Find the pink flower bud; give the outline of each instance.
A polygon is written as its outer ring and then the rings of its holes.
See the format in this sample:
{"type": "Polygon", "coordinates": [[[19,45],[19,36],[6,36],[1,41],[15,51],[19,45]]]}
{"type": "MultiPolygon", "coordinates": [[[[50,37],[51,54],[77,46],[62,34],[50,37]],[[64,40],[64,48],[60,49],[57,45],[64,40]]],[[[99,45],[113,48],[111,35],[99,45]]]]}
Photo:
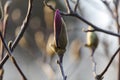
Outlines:
{"type": "Polygon", "coordinates": [[[54,45],[55,51],[59,54],[64,53],[66,49],[67,41],[66,27],[66,26],[63,19],[62,18],[59,10],[58,9],[55,11],[54,22],[54,43],[55,41],[54,45]]]}
{"type": "Polygon", "coordinates": [[[58,43],[61,30],[62,21],[61,18],[60,11],[58,9],[55,11],[54,22],[54,34],[56,42],[56,46],[59,47],[59,44],[58,43]]]}

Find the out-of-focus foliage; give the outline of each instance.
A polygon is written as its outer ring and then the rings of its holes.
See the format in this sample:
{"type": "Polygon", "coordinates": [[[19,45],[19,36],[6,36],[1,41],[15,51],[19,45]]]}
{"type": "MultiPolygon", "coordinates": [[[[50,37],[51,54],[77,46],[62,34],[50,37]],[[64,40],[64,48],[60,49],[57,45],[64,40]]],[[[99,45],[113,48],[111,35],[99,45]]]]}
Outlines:
{"type": "Polygon", "coordinates": [[[74,60],[79,60],[81,57],[81,53],[80,55],[81,51],[81,48],[83,44],[82,44],[78,38],[74,39],[71,43],[70,48],[70,53],[71,53],[70,57],[74,60]]]}

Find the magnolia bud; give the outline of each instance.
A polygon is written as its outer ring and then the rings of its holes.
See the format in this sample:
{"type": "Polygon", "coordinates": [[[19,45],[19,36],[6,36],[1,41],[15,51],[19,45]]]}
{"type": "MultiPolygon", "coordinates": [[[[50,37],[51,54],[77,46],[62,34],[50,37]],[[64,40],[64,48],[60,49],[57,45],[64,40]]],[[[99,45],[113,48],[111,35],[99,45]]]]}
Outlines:
{"type": "Polygon", "coordinates": [[[60,55],[64,55],[62,54],[66,51],[67,39],[66,26],[63,19],[62,18],[59,10],[58,9],[55,11],[54,22],[54,44],[51,46],[53,46],[53,50],[60,56],[60,55]]]}
{"type": "MultiPolygon", "coordinates": [[[[96,33],[94,32],[87,32],[87,44],[84,46],[90,47],[92,49],[93,53],[94,53],[94,52],[98,45],[99,40],[96,33]]],[[[90,26],[89,25],[88,30],[92,30],[94,29],[90,26]]],[[[94,54],[92,54],[92,55],[93,55],[94,54]]]]}

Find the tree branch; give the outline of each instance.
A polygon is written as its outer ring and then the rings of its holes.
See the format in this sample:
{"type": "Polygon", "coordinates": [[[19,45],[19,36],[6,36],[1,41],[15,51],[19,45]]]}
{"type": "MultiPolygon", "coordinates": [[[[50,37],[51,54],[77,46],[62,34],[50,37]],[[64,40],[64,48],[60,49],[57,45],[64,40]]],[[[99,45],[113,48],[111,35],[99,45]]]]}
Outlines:
{"type": "Polygon", "coordinates": [[[64,0],[65,3],[68,11],[66,12],[71,13],[73,12],[71,8],[68,0],[64,0]]]}
{"type": "Polygon", "coordinates": [[[74,12],[76,12],[78,7],[79,3],[80,0],[77,0],[75,5],[74,12]]]}
{"type": "MultiPolygon", "coordinates": [[[[29,20],[31,13],[32,8],[32,4],[33,0],[29,0],[28,4],[28,8],[26,16],[21,26],[21,29],[17,36],[13,42],[10,48],[11,52],[13,52],[13,51],[22,37],[28,25],[29,20]]],[[[3,66],[6,61],[8,60],[9,56],[7,53],[1,62],[0,61],[0,66],[3,66]]]]}
{"type": "Polygon", "coordinates": [[[101,74],[97,75],[96,78],[97,80],[101,80],[102,79],[104,74],[106,73],[112,62],[120,50],[120,47],[119,47],[111,58],[108,64],[101,74]]]}
{"type": "MultiPolygon", "coordinates": [[[[13,1],[7,1],[4,6],[4,11],[3,9],[1,1],[0,2],[0,15],[1,13],[0,18],[0,24],[1,30],[1,34],[5,40],[6,28],[6,26],[8,18],[8,9],[10,5],[10,3],[13,1]]],[[[2,40],[0,40],[0,47],[1,45],[0,49],[1,47],[0,54],[0,61],[3,59],[4,55],[4,45],[2,44],[2,40]]],[[[4,80],[3,79],[4,70],[2,66],[0,68],[0,80],[4,80]]]]}
{"type": "MultiPolygon", "coordinates": [[[[118,37],[120,37],[120,34],[119,34],[109,31],[102,29],[101,28],[96,26],[90,22],[83,18],[77,13],[72,11],[72,13],[68,13],[60,11],[61,15],[66,16],[70,16],[75,17],[89,25],[95,29],[95,31],[101,32],[111,35],[118,37]]],[[[49,6],[48,7],[55,11],[56,9],[46,3],[47,5],[45,6],[49,6]],[[51,8],[51,7],[52,7],[53,8],[51,8]]]]}
{"type": "Polygon", "coordinates": [[[92,53],[90,59],[91,57],[93,71],[93,76],[95,79],[96,75],[96,62],[93,55],[95,50],[93,49],[92,48],[92,53]]]}
{"type": "Polygon", "coordinates": [[[27,80],[24,74],[18,65],[14,57],[11,55],[12,53],[7,46],[7,44],[2,36],[2,33],[0,31],[0,36],[3,44],[4,46],[8,52],[7,53],[9,56],[11,60],[17,69],[19,73],[20,73],[23,79],[23,80],[27,80]]]}
{"type": "Polygon", "coordinates": [[[109,4],[106,0],[102,0],[102,1],[106,7],[109,11],[113,18],[115,18],[115,17],[112,10],[109,5],[109,4]]]}
{"type": "Polygon", "coordinates": [[[67,79],[67,75],[66,77],[64,71],[62,64],[62,60],[60,59],[64,59],[62,58],[59,59],[61,60],[57,60],[57,63],[59,66],[62,74],[63,80],[66,80],[67,79]]]}
{"type": "MultiPolygon", "coordinates": [[[[66,16],[70,16],[75,17],[89,25],[94,28],[94,31],[102,32],[110,35],[115,36],[120,38],[120,34],[119,34],[109,31],[102,29],[99,27],[93,24],[80,16],[77,12],[73,11],[72,10],[69,4],[68,0],[65,0],[69,11],[70,10],[72,11],[70,12],[66,12],[68,13],[60,11],[61,15],[66,16]]],[[[103,76],[108,69],[115,57],[119,51],[120,50],[120,46],[112,57],[110,61],[107,66],[101,74],[96,76],[96,79],[101,80],[103,79],[103,76]]],[[[55,11],[55,8],[52,7],[52,9],[51,6],[52,5],[45,5],[47,6],[53,10],[55,11]]],[[[47,4],[47,3],[46,2],[46,4],[47,4]]]]}

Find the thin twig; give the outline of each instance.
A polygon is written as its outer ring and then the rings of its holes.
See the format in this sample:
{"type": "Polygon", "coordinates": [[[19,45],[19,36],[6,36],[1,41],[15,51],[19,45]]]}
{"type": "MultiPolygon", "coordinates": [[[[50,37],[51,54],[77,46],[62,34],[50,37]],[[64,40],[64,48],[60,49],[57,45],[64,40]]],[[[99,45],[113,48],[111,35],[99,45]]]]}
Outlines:
{"type": "Polygon", "coordinates": [[[120,47],[119,47],[111,58],[108,64],[101,74],[97,75],[96,78],[97,80],[101,80],[102,79],[104,74],[106,73],[112,62],[120,50],[120,47]]]}
{"type": "Polygon", "coordinates": [[[96,63],[93,56],[91,56],[92,65],[93,69],[93,75],[95,79],[96,76],[96,63]]]}
{"type": "MultiPolygon", "coordinates": [[[[4,35],[4,34],[6,30],[6,28],[4,28],[2,20],[3,18],[3,9],[1,1],[0,2],[0,30],[4,38],[5,38],[4,35]]],[[[2,40],[0,40],[0,60],[2,60],[4,55],[4,47],[2,43],[2,40]]],[[[0,80],[4,80],[3,79],[4,70],[3,67],[0,67],[0,80]]]]}
{"type": "Polygon", "coordinates": [[[59,60],[57,60],[57,62],[60,68],[63,78],[63,80],[66,80],[67,79],[67,75],[66,77],[63,69],[62,62],[59,60]]]}
{"type": "Polygon", "coordinates": [[[91,30],[85,30],[83,27],[82,31],[87,32],[92,32],[97,31],[95,29],[91,30]]]}
{"type": "Polygon", "coordinates": [[[13,42],[12,46],[11,47],[12,52],[13,50],[21,39],[28,25],[28,20],[29,20],[32,7],[32,4],[33,0],[29,0],[28,4],[28,8],[26,16],[21,26],[21,29],[17,36],[13,42]]]}
{"type": "MultiPolygon", "coordinates": [[[[81,12],[80,5],[79,3],[77,7],[80,13],[80,10],[81,12]]],[[[72,0],[70,1],[75,4],[76,4],[76,1],[72,0]]],[[[74,7],[74,11],[75,13],[75,9],[74,7]]],[[[77,11],[76,10],[76,12],[77,12],[77,11]]]]}
{"type": "MultiPolygon", "coordinates": [[[[96,26],[90,22],[83,18],[77,13],[76,12],[68,13],[60,11],[61,15],[67,16],[71,16],[75,17],[89,25],[95,29],[95,31],[101,32],[111,35],[118,37],[120,37],[120,34],[119,34],[109,31],[102,29],[101,28],[96,26]]],[[[53,10],[54,10],[56,9],[53,9],[53,6],[52,9],[50,5],[47,6],[53,10]]]]}
{"type": "Polygon", "coordinates": [[[109,31],[102,29],[101,28],[96,26],[90,22],[81,17],[79,14],[75,13],[71,14],[64,14],[62,15],[68,16],[72,16],[77,18],[89,25],[95,29],[96,31],[105,33],[111,35],[118,37],[120,37],[120,34],[119,34],[109,31]]]}
{"type": "Polygon", "coordinates": [[[46,6],[50,6],[48,7],[53,10],[54,12],[55,10],[56,9],[52,7],[54,6],[47,4],[47,2],[45,0],[43,2],[46,6]]]}
{"type": "Polygon", "coordinates": [[[94,79],[96,76],[96,63],[94,59],[94,51],[96,50],[92,49],[91,59],[92,63],[93,73],[94,79]]]}
{"type": "MultiPolygon", "coordinates": [[[[22,37],[28,25],[29,20],[31,13],[32,8],[32,4],[33,0],[29,0],[28,4],[28,8],[26,16],[21,26],[21,29],[17,36],[13,42],[10,49],[11,51],[12,53],[18,43],[22,37]]],[[[0,66],[3,66],[6,61],[8,60],[9,56],[7,53],[1,62],[0,61],[0,66]]]]}
{"type": "Polygon", "coordinates": [[[68,11],[68,13],[72,13],[73,12],[71,8],[68,0],[64,0],[68,11]]]}
{"type": "MultiPolygon", "coordinates": [[[[1,1],[0,2],[0,14],[1,12],[0,19],[0,24],[1,30],[1,34],[5,40],[6,28],[6,26],[8,18],[8,13],[7,15],[8,11],[7,13],[10,3],[11,3],[11,1],[7,1],[4,6],[4,11],[3,9],[1,1]]],[[[0,44],[1,47],[0,48],[1,48],[0,53],[0,60],[2,60],[4,55],[4,44],[3,46],[1,39],[0,42],[1,46],[0,44]]],[[[3,78],[3,76],[4,70],[2,66],[0,68],[0,80],[4,79],[3,78]]]]}
{"type": "MultiPolygon", "coordinates": [[[[119,18],[119,3],[120,1],[118,0],[114,0],[114,2],[113,2],[115,6],[115,14],[116,12],[115,19],[117,28],[117,32],[120,33],[120,29],[119,18]]],[[[118,80],[120,80],[120,53],[119,51],[119,55],[118,62],[119,62],[118,69],[118,80]]],[[[120,46],[120,36],[118,39],[119,44],[120,46]]]]}
{"type": "Polygon", "coordinates": [[[13,2],[11,1],[7,1],[5,4],[4,8],[4,12],[3,17],[4,15],[3,20],[3,27],[5,31],[4,31],[3,35],[5,35],[6,31],[5,28],[7,27],[6,24],[7,26],[8,16],[9,16],[8,13],[9,8],[11,3],[13,2]]]}
{"type": "Polygon", "coordinates": [[[3,9],[1,1],[0,0],[0,5],[1,15],[0,20],[2,20],[4,16],[3,9]]]}
{"type": "Polygon", "coordinates": [[[117,9],[119,5],[119,0],[113,0],[113,2],[115,6],[116,10],[119,10],[117,9]]]}
{"type": "Polygon", "coordinates": [[[22,71],[18,65],[14,57],[11,55],[12,53],[8,47],[7,48],[7,44],[2,36],[2,33],[0,31],[0,36],[3,44],[4,46],[8,52],[7,53],[9,56],[11,60],[17,69],[21,76],[22,76],[23,80],[27,80],[27,79],[22,71]]]}
{"type": "Polygon", "coordinates": [[[109,11],[113,18],[115,18],[115,17],[112,10],[109,5],[109,4],[106,0],[102,0],[102,1],[109,11]]]}
{"type": "Polygon", "coordinates": [[[77,0],[76,3],[74,10],[74,12],[76,12],[79,4],[79,1],[81,0],[77,0]]]}

